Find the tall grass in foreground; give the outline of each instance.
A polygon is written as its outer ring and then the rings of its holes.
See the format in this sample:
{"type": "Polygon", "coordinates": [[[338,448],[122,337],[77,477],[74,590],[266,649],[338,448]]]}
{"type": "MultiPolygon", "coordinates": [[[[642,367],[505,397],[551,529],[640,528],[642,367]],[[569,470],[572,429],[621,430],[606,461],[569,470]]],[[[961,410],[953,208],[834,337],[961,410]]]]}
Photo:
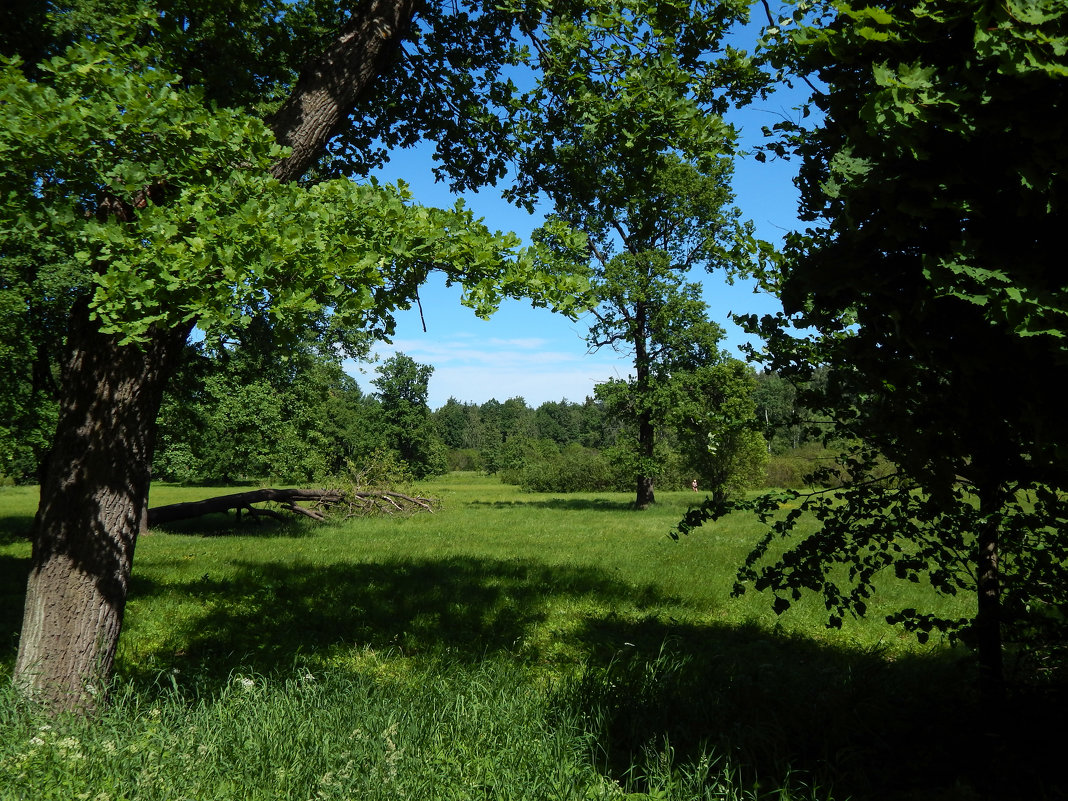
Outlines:
{"type": "Polygon", "coordinates": [[[6,781],[0,793],[4,798],[47,799],[260,799],[454,799],[461,788],[469,797],[526,799],[579,798],[599,777],[582,761],[581,740],[565,727],[549,729],[537,699],[517,691],[516,676],[498,664],[467,673],[442,665],[432,665],[410,675],[403,683],[385,683],[370,676],[300,673],[282,681],[238,674],[210,696],[190,697],[174,689],[135,692],[127,685],[99,721],[46,720],[21,711],[7,698],[4,704],[6,736],[0,766],[6,781]]]}
{"type": "MultiPolygon", "coordinates": [[[[653,510],[634,514],[628,495],[528,495],[474,474],[456,475],[420,487],[444,501],[438,514],[350,521],[333,525],[237,526],[231,517],[193,521],[145,536],[139,545],[112,706],[96,720],[46,719],[0,689],[0,799],[618,799],[819,799],[972,800],[983,769],[972,733],[982,730],[970,693],[974,678],[968,652],[918,643],[880,620],[885,609],[946,603],[966,614],[967,601],[934,599],[922,586],[885,584],[870,605],[870,617],[828,632],[820,603],[802,602],[778,619],[760,594],[730,598],[735,569],[759,532],[751,520],[735,517],[674,544],[666,535],[696,495],[664,492],[653,510]]],[[[1043,735],[1038,722],[1061,714],[1056,699],[1019,696],[999,798],[1060,798],[1059,741],[1043,735]]],[[[4,685],[14,657],[29,550],[25,539],[35,502],[27,488],[0,488],[0,685],[4,685]]],[[[154,504],[191,500],[227,489],[156,486],[154,504]]]]}
{"type": "MultiPolygon", "coordinates": [[[[67,801],[72,799],[161,801],[374,799],[531,799],[621,799],[625,798],[756,799],[761,794],[748,788],[724,760],[705,753],[694,765],[676,766],[670,747],[648,750],[621,783],[598,771],[591,756],[591,737],[573,713],[529,687],[517,668],[495,660],[470,670],[436,662],[406,676],[403,682],[384,682],[367,675],[298,671],[293,678],[271,681],[256,676],[236,675],[210,696],[188,696],[175,687],[136,691],[127,684],[98,720],[52,719],[34,714],[6,691],[0,701],[0,722],[6,735],[0,743],[0,798],[67,801]],[[626,793],[637,777],[644,791],[640,796],[626,793]]],[[[775,799],[817,798],[802,790],[803,794],[773,792],[775,799]]]]}

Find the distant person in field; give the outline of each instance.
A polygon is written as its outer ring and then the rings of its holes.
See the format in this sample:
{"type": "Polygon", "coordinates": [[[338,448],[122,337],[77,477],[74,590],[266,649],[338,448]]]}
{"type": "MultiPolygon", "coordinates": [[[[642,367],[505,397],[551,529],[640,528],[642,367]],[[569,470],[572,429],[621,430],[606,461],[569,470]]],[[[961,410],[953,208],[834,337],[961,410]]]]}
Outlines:
{"type": "Polygon", "coordinates": [[[691,483],[692,490],[695,492],[699,491],[698,490],[698,483],[697,479],[693,479],[691,483]]]}

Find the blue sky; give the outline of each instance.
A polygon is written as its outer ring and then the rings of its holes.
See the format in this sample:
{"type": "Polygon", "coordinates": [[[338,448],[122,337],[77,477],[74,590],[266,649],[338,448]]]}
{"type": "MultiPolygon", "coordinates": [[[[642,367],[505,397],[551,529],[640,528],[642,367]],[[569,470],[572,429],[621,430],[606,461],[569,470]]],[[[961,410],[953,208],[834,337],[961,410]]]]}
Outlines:
{"type": "MultiPolygon", "coordinates": [[[[613,377],[624,378],[632,371],[629,356],[605,349],[589,354],[584,339],[589,322],[571,319],[515,301],[507,301],[490,321],[482,321],[460,304],[460,288],[446,288],[440,276],[420,291],[425,334],[418,309],[400,313],[394,343],[375,349],[382,359],[400,351],[435,370],[429,386],[429,406],[436,410],[452,396],[464,403],[522,396],[530,407],[565,398],[578,403],[593,395],[594,385],[613,377]]],[[[750,157],[736,163],[734,183],[736,202],[745,217],[753,221],[759,237],[778,244],[786,231],[796,228],[795,164],[778,161],[763,164],[750,157]]],[[[747,337],[730,320],[729,313],[768,313],[779,309],[777,298],[754,292],[751,283],[740,281],[728,286],[722,274],[698,273],[690,278],[702,283],[711,318],[723,326],[728,334],[723,346],[734,353],[747,337]]],[[[416,149],[395,154],[390,164],[377,174],[384,181],[406,180],[417,202],[433,206],[451,206],[456,199],[443,184],[434,183],[428,149],[416,149]]],[[[467,204],[490,228],[513,231],[524,238],[543,221],[507,204],[493,188],[463,196],[467,204]]],[[[799,102],[799,94],[782,92],[728,118],[741,130],[744,143],[759,142],[761,126],[772,124],[799,102]]],[[[375,365],[349,363],[348,368],[364,390],[370,390],[375,365]]]]}

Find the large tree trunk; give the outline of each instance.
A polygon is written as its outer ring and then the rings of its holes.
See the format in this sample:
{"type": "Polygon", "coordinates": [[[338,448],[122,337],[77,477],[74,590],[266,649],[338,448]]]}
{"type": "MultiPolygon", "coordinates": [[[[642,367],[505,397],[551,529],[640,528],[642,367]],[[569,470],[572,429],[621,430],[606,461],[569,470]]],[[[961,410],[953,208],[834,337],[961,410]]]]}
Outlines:
{"type": "MultiPolygon", "coordinates": [[[[68,353],[61,391],[61,413],[34,526],[32,563],[14,681],[56,710],[91,706],[110,680],[124,610],[136,538],[146,508],[156,415],[168,374],[189,330],[159,332],[145,348],[120,347],[114,339],[99,335],[82,308],[68,336],[68,353]]],[[[282,181],[296,180],[316,162],[328,140],[344,126],[356,103],[387,64],[414,12],[413,0],[375,0],[358,8],[323,54],[307,63],[289,99],[270,122],[278,141],[292,148],[292,155],[271,170],[282,181]]]]}
{"type": "Polygon", "coordinates": [[[84,306],[75,312],[63,374],[63,393],[56,435],[41,489],[41,503],[34,523],[32,561],[14,679],[23,689],[58,710],[92,706],[109,681],[125,606],[135,542],[147,500],[155,421],[165,383],[180,353],[190,328],[157,332],[145,347],[119,346],[114,338],[97,333],[84,306]]]}

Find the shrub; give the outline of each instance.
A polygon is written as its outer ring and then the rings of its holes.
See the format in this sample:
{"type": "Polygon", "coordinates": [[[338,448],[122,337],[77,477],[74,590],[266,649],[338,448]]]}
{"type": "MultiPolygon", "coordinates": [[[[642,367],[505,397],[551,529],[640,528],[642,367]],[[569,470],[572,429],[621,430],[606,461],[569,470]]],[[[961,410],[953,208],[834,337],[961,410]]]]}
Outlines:
{"type": "Polygon", "coordinates": [[[410,486],[416,478],[410,466],[395,450],[380,448],[358,462],[350,462],[347,467],[347,477],[354,486],[373,488],[397,488],[410,486]]]}
{"type": "Polygon", "coordinates": [[[483,469],[484,464],[481,453],[477,449],[469,448],[461,449],[450,449],[447,454],[447,459],[450,472],[469,471],[478,471],[483,469]]]}
{"type": "Polygon", "coordinates": [[[502,483],[517,485],[521,483],[520,475],[527,464],[542,459],[547,459],[560,452],[557,446],[552,440],[515,437],[494,448],[484,450],[481,454],[487,474],[499,473],[502,483]]]}
{"type": "Polygon", "coordinates": [[[769,456],[766,471],[765,488],[802,489],[813,485],[811,475],[816,469],[830,465],[837,454],[820,443],[810,442],[782,454],[769,456]]]}
{"type": "Polygon", "coordinates": [[[529,460],[518,473],[519,486],[526,491],[543,492],[593,492],[614,490],[618,480],[609,462],[599,451],[575,444],[566,447],[562,452],[543,455],[529,460]]]}
{"type": "MultiPolygon", "coordinates": [[[[671,491],[689,489],[694,476],[692,469],[687,467],[682,456],[673,448],[661,441],[656,443],[654,455],[656,467],[654,476],[656,489],[671,491]]],[[[639,459],[633,440],[626,440],[604,450],[604,455],[610,465],[613,478],[612,490],[622,492],[634,491],[636,478],[639,473],[639,459]]]]}

